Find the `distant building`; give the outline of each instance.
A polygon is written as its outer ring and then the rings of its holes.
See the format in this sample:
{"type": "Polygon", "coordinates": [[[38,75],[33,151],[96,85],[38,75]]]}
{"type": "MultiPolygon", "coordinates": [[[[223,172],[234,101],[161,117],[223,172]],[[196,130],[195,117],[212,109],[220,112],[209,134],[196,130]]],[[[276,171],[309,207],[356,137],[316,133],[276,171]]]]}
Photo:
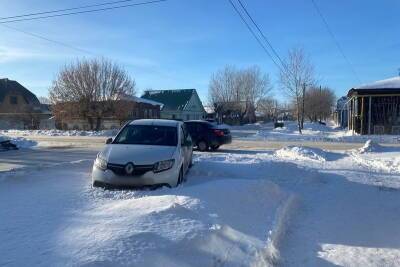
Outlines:
{"type": "Polygon", "coordinates": [[[400,134],[400,76],[388,79],[379,81],[373,83],[350,89],[347,95],[348,99],[348,129],[360,134],[400,134]]]}
{"type": "Polygon", "coordinates": [[[40,125],[40,120],[47,119],[52,116],[46,112],[36,96],[22,85],[16,81],[5,78],[0,80],[0,129],[38,129],[40,125]]]}
{"type": "Polygon", "coordinates": [[[192,120],[205,119],[206,113],[202,103],[195,89],[178,89],[176,90],[153,90],[145,91],[142,97],[144,99],[159,102],[163,104],[161,111],[161,118],[166,119],[172,119],[185,121],[186,120],[192,120]]]}
{"type": "Polygon", "coordinates": [[[86,114],[83,116],[78,102],[69,102],[59,103],[54,106],[55,114],[55,124],[58,129],[69,130],[90,130],[96,128],[100,130],[111,129],[117,129],[127,122],[136,119],[155,119],[160,118],[160,110],[163,104],[156,102],[143,99],[133,96],[124,96],[122,99],[93,103],[94,107],[99,109],[104,109],[105,106],[112,106],[100,118],[94,114],[93,116],[86,114]]]}
{"type": "Polygon", "coordinates": [[[337,103],[336,108],[334,114],[334,118],[336,125],[340,126],[342,128],[347,128],[348,126],[348,106],[347,104],[348,100],[347,96],[343,96],[337,100],[337,103]]]}

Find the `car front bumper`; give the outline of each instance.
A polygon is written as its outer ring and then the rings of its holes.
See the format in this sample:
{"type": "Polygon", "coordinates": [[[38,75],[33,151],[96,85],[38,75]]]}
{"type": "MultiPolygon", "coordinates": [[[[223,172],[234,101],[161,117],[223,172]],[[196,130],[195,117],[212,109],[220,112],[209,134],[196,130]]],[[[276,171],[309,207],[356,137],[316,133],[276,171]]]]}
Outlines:
{"type": "Polygon", "coordinates": [[[128,186],[135,187],[156,185],[160,185],[165,184],[173,187],[177,185],[177,181],[179,174],[179,167],[178,169],[175,163],[172,168],[163,172],[155,173],[153,171],[149,171],[141,175],[116,175],[113,171],[108,169],[104,171],[100,169],[95,165],[93,165],[92,174],[92,183],[96,182],[101,184],[117,186],[128,186]]]}

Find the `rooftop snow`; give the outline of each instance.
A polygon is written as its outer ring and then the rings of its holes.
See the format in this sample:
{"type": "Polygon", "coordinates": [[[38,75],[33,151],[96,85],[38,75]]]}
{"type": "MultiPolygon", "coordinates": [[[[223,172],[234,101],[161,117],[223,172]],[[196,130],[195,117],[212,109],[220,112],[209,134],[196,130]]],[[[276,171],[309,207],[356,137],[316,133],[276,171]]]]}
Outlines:
{"type": "Polygon", "coordinates": [[[353,88],[356,89],[400,89],[400,76],[396,76],[398,77],[395,77],[387,79],[374,82],[369,84],[365,84],[358,87],[353,88]]]}

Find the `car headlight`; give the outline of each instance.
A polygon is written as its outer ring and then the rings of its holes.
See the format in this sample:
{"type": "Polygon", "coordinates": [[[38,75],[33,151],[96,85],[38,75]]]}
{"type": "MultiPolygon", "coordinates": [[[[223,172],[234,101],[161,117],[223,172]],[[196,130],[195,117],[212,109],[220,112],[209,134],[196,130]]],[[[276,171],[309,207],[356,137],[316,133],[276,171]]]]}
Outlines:
{"type": "Polygon", "coordinates": [[[96,159],[94,165],[95,163],[95,166],[104,171],[105,170],[107,169],[107,162],[106,160],[102,158],[98,155],[96,159]]]}
{"type": "Polygon", "coordinates": [[[171,169],[174,164],[175,160],[174,159],[170,159],[170,160],[161,161],[154,164],[154,168],[153,170],[155,173],[164,171],[170,169],[171,169]]]}

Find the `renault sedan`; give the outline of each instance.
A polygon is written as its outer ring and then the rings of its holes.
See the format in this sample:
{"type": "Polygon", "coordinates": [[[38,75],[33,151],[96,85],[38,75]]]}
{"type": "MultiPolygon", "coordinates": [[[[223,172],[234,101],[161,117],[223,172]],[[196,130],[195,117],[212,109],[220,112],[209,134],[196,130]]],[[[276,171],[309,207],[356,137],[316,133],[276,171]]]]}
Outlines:
{"type": "Polygon", "coordinates": [[[192,164],[192,143],[191,138],[182,122],[167,120],[153,119],[151,120],[136,120],[124,126],[120,131],[115,138],[107,139],[105,148],[98,154],[93,166],[92,175],[92,182],[94,187],[125,186],[142,186],[165,185],[171,187],[177,186],[184,181],[184,176],[188,169],[192,164]]]}

